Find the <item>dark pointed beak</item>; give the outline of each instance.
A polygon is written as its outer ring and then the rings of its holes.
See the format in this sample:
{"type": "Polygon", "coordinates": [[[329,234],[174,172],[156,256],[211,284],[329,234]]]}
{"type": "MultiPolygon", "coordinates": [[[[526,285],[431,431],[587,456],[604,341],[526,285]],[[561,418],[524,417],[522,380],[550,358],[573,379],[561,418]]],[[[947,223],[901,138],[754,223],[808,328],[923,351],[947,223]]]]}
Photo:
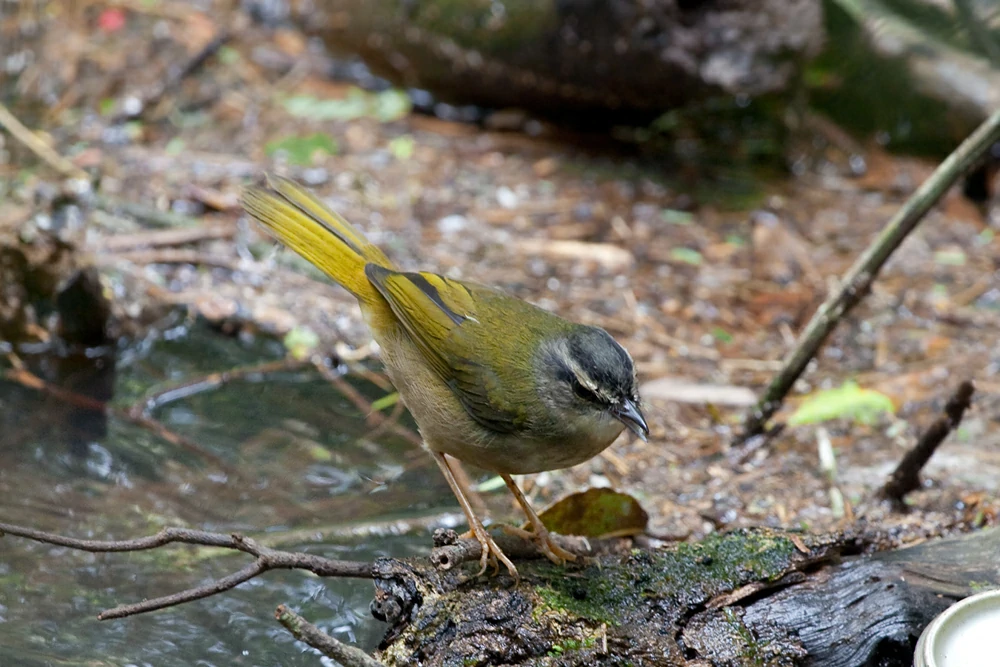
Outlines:
{"type": "Polygon", "coordinates": [[[626,399],[614,412],[614,416],[645,442],[648,438],[649,430],[645,419],[636,403],[630,399],[626,399]]]}

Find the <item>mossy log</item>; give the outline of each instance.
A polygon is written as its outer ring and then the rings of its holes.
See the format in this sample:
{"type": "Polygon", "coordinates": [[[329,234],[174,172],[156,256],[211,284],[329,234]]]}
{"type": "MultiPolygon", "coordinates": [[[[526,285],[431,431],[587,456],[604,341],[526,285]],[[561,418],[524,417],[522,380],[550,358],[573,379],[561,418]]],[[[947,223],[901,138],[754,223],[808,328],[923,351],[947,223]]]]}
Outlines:
{"type": "Polygon", "coordinates": [[[416,2],[393,0],[314,0],[296,3],[301,21],[337,52],[360,55],[375,72],[402,85],[425,89],[446,101],[492,107],[514,106],[543,112],[634,111],[657,113],[717,94],[753,96],[787,90],[795,80],[804,56],[816,52],[822,39],[822,13],[820,0],[711,0],[697,3],[672,0],[594,2],[590,0],[431,0],[416,2]]]}
{"type": "Polygon", "coordinates": [[[894,551],[864,555],[865,541],[851,536],[815,536],[766,530],[744,530],[656,550],[630,550],[563,569],[544,561],[519,561],[522,583],[515,587],[507,576],[473,577],[478,564],[466,564],[467,570],[440,571],[427,562],[382,559],[376,565],[376,597],[372,610],[391,624],[378,656],[386,665],[818,665],[836,667],[871,665],[910,667],[917,636],[932,618],[953,602],[983,587],[1000,586],[1000,529],[894,551]]]}

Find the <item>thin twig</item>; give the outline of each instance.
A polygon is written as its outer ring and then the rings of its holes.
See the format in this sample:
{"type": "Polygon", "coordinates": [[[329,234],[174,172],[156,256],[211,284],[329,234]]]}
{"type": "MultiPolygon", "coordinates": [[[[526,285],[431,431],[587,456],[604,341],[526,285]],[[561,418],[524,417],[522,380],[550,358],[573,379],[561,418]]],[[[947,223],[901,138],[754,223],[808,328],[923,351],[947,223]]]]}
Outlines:
{"type": "Polygon", "coordinates": [[[317,358],[312,361],[314,366],[321,375],[344,395],[365,417],[366,422],[375,429],[385,423],[387,429],[418,447],[422,444],[421,438],[410,430],[399,424],[391,421],[379,411],[374,411],[370,402],[366,399],[353,387],[343,379],[341,375],[332,370],[322,359],[317,358]]]}
{"type": "Polygon", "coordinates": [[[0,104],[0,127],[5,127],[10,134],[44,162],[53,168],[62,176],[72,178],[89,179],[88,174],[61,155],[17,119],[4,105],[0,104]]]}
{"type": "Polygon", "coordinates": [[[438,512],[426,516],[410,518],[403,518],[363,522],[339,523],[332,525],[321,525],[280,532],[273,532],[259,538],[258,542],[268,547],[278,549],[310,542],[323,542],[353,540],[379,540],[389,536],[412,535],[419,533],[425,534],[430,530],[444,526],[456,526],[464,523],[466,517],[460,512],[438,512]]]}
{"type": "Polygon", "coordinates": [[[972,381],[966,380],[961,383],[944,408],[944,415],[940,417],[925,430],[913,448],[907,452],[883,487],[879,490],[879,496],[901,505],[905,495],[921,487],[920,472],[947,436],[959,425],[966,410],[970,407],[975,388],[972,381]]]}
{"type": "Polygon", "coordinates": [[[120,409],[106,402],[53,385],[36,376],[21,365],[16,365],[11,369],[4,370],[0,376],[4,379],[44,393],[76,407],[106,414],[149,430],[168,442],[212,463],[228,474],[235,475],[235,471],[225,460],[203,448],[191,439],[174,432],[161,422],[142,414],[133,414],[127,410],[120,409]]]}
{"type": "Polygon", "coordinates": [[[93,199],[97,207],[112,214],[128,216],[154,227],[171,228],[199,227],[203,224],[201,220],[182,214],[161,210],[139,203],[122,200],[112,196],[96,192],[93,199]]]}
{"type": "Polygon", "coordinates": [[[201,586],[195,587],[170,595],[144,600],[138,603],[122,605],[100,613],[97,619],[104,620],[127,617],[156,610],[211,596],[230,589],[267,571],[277,569],[300,569],[310,571],[319,576],[336,577],[372,578],[372,567],[370,563],[329,559],[311,554],[290,552],[271,549],[239,534],[224,534],[182,528],[168,527],[151,536],[127,540],[104,541],[73,538],[6,523],[0,523],[0,537],[6,534],[44,543],[90,552],[131,552],[153,549],[172,543],[182,543],[231,549],[256,556],[256,560],[235,573],[201,586]]]}
{"type": "Polygon", "coordinates": [[[186,264],[194,266],[203,266],[220,268],[235,272],[240,270],[240,260],[227,256],[213,255],[196,250],[176,248],[163,248],[159,249],[136,250],[117,253],[113,255],[104,255],[99,257],[102,264],[107,265],[123,262],[130,262],[139,266],[146,266],[156,264],[186,264]]]}
{"type": "Polygon", "coordinates": [[[943,161],[935,171],[914,193],[841,279],[841,288],[821,305],[799,337],[795,347],[785,359],[783,368],[768,386],[759,402],[745,416],[743,431],[733,444],[738,444],[763,432],[768,421],[780,408],[784,399],[834,328],[865,296],[879,271],[895,250],[953,184],[1000,138],[1000,109],[994,113],[950,155],[943,161]]]}
{"type": "MultiPolygon", "coordinates": [[[[471,538],[463,538],[435,547],[430,554],[431,562],[443,570],[448,570],[466,562],[479,560],[482,552],[482,547],[478,540],[471,538]]],[[[513,559],[523,559],[544,558],[544,555],[538,548],[535,542],[507,532],[493,531],[491,536],[503,552],[513,559]]],[[[595,545],[602,540],[589,540],[585,537],[550,534],[554,542],[567,551],[581,557],[594,556],[597,552],[595,545]]],[[[622,538],[610,538],[610,540],[620,544],[622,538]]],[[[435,534],[435,541],[439,542],[441,538],[435,534]]]]}
{"type": "Polygon", "coordinates": [[[119,234],[102,239],[97,247],[101,251],[115,253],[135,250],[141,248],[157,248],[171,246],[179,246],[209,240],[231,238],[236,232],[234,225],[216,225],[203,227],[156,230],[125,234],[119,234]]]}
{"type": "Polygon", "coordinates": [[[128,409],[128,413],[135,417],[147,417],[156,409],[177,400],[218,388],[236,380],[242,379],[252,375],[258,375],[281,371],[287,372],[301,369],[308,363],[289,357],[274,361],[266,362],[251,366],[233,368],[225,371],[210,373],[206,375],[158,388],[150,392],[128,409]]]}
{"type": "Polygon", "coordinates": [[[276,608],[275,618],[298,640],[316,649],[328,657],[338,662],[345,667],[385,667],[382,663],[369,656],[360,649],[345,644],[328,635],[302,617],[291,610],[285,605],[281,605],[276,608]]]}
{"type": "Polygon", "coordinates": [[[164,99],[168,93],[177,87],[187,78],[196,72],[230,40],[231,35],[228,31],[224,31],[214,37],[182,66],[168,70],[166,78],[150,90],[139,96],[138,103],[134,109],[126,109],[112,117],[111,124],[116,124],[141,117],[151,109],[155,108],[164,99]]]}

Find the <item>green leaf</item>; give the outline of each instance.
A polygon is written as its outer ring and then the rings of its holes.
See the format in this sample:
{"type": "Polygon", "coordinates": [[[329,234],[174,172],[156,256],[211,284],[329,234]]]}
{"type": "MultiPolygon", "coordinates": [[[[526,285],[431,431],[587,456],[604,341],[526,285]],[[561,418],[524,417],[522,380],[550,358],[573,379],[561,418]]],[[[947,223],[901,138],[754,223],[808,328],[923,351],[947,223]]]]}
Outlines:
{"type": "Polygon", "coordinates": [[[391,89],[382,92],[377,95],[375,101],[375,111],[374,116],[381,122],[390,122],[404,118],[410,113],[412,106],[410,98],[406,92],[398,89],[391,89]]]}
{"type": "Polygon", "coordinates": [[[956,249],[952,250],[945,250],[934,252],[934,261],[938,264],[950,266],[964,266],[966,263],[966,254],[961,249],[956,249]]]}
{"type": "Polygon", "coordinates": [[[314,461],[321,462],[330,462],[333,458],[333,454],[323,446],[317,443],[313,443],[308,446],[308,454],[314,461]]]}
{"type": "Polygon", "coordinates": [[[348,121],[366,117],[375,119],[381,122],[390,122],[404,117],[409,114],[412,106],[409,96],[403,91],[394,89],[373,93],[352,87],[345,98],[325,99],[308,96],[293,96],[284,100],[283,105],[291,115],[314,120],[341,120],[348,121]]]}
{"type": "Polygon", "coordinates": [[[296,327],[287,333],[283,340],[283,345],[291,356],[298,360],[303,360],[309,357],[319,344],[319,338],[317,334],[307,327],[296,327]]]}
{"type": "Polygon", "coordinates": [[[572,494],[558,501],[540,513],[540,517],[546,527],[551,531],[567,535],[580,535],[588,537],[608,537],[634,535],[645,531],[649,516],[634,497],[608,488],[593,488],[582,492],[572,494]]]}
{"type": "Polygon", "coordinates": [[[837,419],[846,418],[862,424],[871,424],[884,414],[894,414],[895,408],[891,399],[878,391],[860,388],[854,381],[847,381],[841,387],[814,393],[808,396],[788,420],[788,424],[792,426],[817,423],[837,419]]]}
{"type": "Polygon", "coordinates": [[[501,476],[494,476],[476,486],[476,491],[480,493],[487,493],[499,490],[505,488],[506,484],[501,476]]]}
{"type": "Polygon", "coordinates": [[[240,60],[240,54],[238,50],[229,46],[221,46],[218,52],[218,58],[220,62],[225,65],[232,65],[236,63],[240,60]]]}
{"type": "Polygon", "coordinates": [[[371,407],[373,412],[378,412],[395,405],[399,401],[400,397],[398,392],[392,392],[372,402],[371,407]]]}
{"type": "Polygon", "coordinates": [[[288,161],[294,164],[305,166],[311,165],[316,155],[333,155],[337,153],[338,149],[337,143],[328,135],[321,133],[316,133],[308,136],[294,136],[268,143],[265,148],[266,155],[271,156],[280,153],[284,153],[288,161]]]}
{"type": "Polygon", "coordinates": [[[664,222],[668,224],[687,226],[693,224],[693,214],[685,211],[672,209],[663,209],[661,212],[661,217],[664,222]]]}
{"type": "Polygon", "coordinates": [[[720,327],[714,327],[711,333],[713,337],[719,342],[724,344],[732,342],[734,340],[733,336],[726,331],[720,327]]]}
{"type": "Polygon", "coordinates": [[[389,143],[388,148],[395,158],[401,161],[409,160],[413,154],[415,146],[415,142],[412,136],[408,135],[393,138],[389,143]]]}
{"type": "Polygon", "coordinates": [[[135,141],[141,138],[143,133],[143,124],[140,120],[127,121],[123,126],[124,132],[130,141],[135,141]]]}
{"type": "Polygon", "coordinates": [[[703,264],[703,256],[696,250],[684,247],[675,247],[670,250],[669,255],[670,259],[672,260],[697,266],[703,264]]]}
{"type": "Polygon", "coordinates": [[[175,156],[180,155],[184,151],[186,144],[182,138],[178,137],[172,137],[167,143],[164,149],[165,153],[170,156],[175,156]]]}

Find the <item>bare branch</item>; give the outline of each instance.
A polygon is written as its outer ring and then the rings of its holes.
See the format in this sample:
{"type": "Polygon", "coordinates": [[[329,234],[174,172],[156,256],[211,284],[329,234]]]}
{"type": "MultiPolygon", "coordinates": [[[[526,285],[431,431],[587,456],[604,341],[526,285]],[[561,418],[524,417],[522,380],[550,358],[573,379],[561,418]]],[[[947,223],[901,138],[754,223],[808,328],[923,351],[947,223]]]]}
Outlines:
{"type": "Polygon", "coordinates": [[[141,602],[121,605],[102,612],[98,614],[98,620],[112,620],[154,611],[208,597],[231,589],[267,571],[262,558],[258,559],[237,572],[202,586],[196,587],[172,594],[145,600],[141,602]]]}
{"type": "Polygon", "coordinates": [[[5,128],[16,139],[24,145],[47,164],[57,171],[61,176],[86,180],[89,178],[88,174],[60,154],[31,130],[25,126],[4,106],[0,104],[0,128],[5,128]]]}
{"type": "Polygon", "coordinates": [[[138,402],[128,409],[128,413],[136,418],[148,418],[153,411],[171,402],[207,391],[216,389],[234,381],[254,375],[261,375],[281,371],[286,372],[301,369],[309,363],[289,357],[278,360],[211,373],[154,389],[142,397],[138,402]]]}
{"type": "Polygon", "coordinates": [[[941,163],[935,171],[911,196],[841,279],[841,287],[822,304],[800,335],[795,347],[785,359],[782,369],[766,389],[761,399],[745,416],[743,431],[733,444],[739,444],[763,432],[769,419],[778,411],[787,395],[837,324],[863,299],[881,268],[892,254],[947,191],[1000,137],[1000,110],[997,110],[949,156],[941,163]]]}
{"type": "Polygon", "coordinates": [[[337,661],[345,667],[385,667],[382,663],[369,656],[359,649],[345,644],[328,635],[283,604],[276,608],[275,618],[297,639],[318,650],[330,658],[337,661]]]}
{"type": "Polygon", "coordinates": [[[101,620],[119,618],[148,612],[211,596],[230,589],[269,570],[280,569],[300,569],[310,571],[319,576],[338,577],[369,578],[373,577],[371,563],[330,559],[315,555],[276,550],[261,545],[249,538],[236,534],[226,534],[172,527],[164,528],[155,535],[129,540],[104,541],[72,538],[11,524],[0,523],[0,536],[11,535],[49,544],[90,552],[129,552],[153,549],[172,543],[182,543],[236,550],[257,557],[255,561],[235,573],[201,586],[132,604],[122,605],[103,612],[97,617],[101,620]]]}
{"type": "Polygon", "coordinates": [[[926,429],[916,444],[903,458],[886,483],[880,490],[878,495],[896,503],[901,503],[906,494],[921,487],[920,472],[946,437],[959,425],[966,410],[970,407],[973,394],[975,389],[972,381],[966,380],[961,383],[945,406],[944,414],[926,429]]]}
{"type": "MultiPolygon", "coordinates": [[[[431,551],[431,561],[439,568],[445,570],[451,569],[465,562],[480,560],[482,545],[474,538],[457,539],[453,531],[439,530],[434,535],[436,547],[431,551]]],[[[492,537],[503,552],[513,559],[528,559],[545,557],[534,542],[511,533],[494,531],[492,537]]],[[[559,546],[576,555],[585,557],[597,555],[596,543],[605,541],[601,540],[593,540],[580,536],[550,535],[559,546]]],[[[618,544],[622,540],[616,538],[613,543],[618,544]]]]}
{"type": "Polygon", "coordinates": [[[248,552],[243,543],[237,541],[239,536],[173,527],[164,528],[154,535],[134,539],[109,541],[72,538],[12,524],[0,523],[0,535],[6,534],[73,549],[91,552],[128,552],[152,549],[175,542],[234,549],[248,552]]]}
{"type": "Polygon", "coordinates": [[[42,392],[76,407],[106,414],[149,430],[173,445],[180,447],[203,459],[209,461],[228,474],[234,476],[238,476],[235,470],[220,457],[206,450],[192,440],[174,432],[161,422],[143,414],[137,414],[133,411],[120,409],[112,405],[85,395],[79,394],[49,383],[27,370],[13,355],[9,355],[15,368],[4,370],[0,377],[38,391],[42,392]]]}

